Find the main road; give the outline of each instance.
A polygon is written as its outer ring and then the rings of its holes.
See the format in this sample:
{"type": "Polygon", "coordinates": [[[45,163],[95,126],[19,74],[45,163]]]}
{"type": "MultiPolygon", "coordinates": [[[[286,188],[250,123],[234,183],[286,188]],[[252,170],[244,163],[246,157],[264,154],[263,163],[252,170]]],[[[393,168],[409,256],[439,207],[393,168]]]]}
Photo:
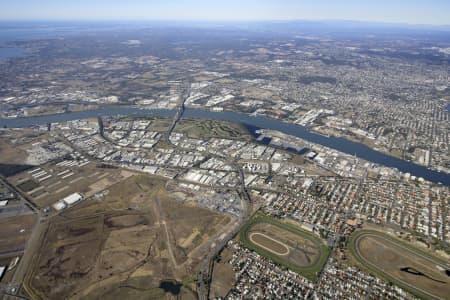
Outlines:
{"type": "Polygon", "coordinates": [[[170,136],[172,132],[181,118],[182,118],[185,108],[185,103],[186,99],[190,96],[190,84],[187,85],[185,92],[184,90],[181,96],[180,101],[180,102],[172,123],[167,132],[166,137],[166,142],[170,144],[170,136]]]}
{"type": "Polygon", "coordinates": [[[230,232],[224,237],[219,239],[211,249],[209,253],[202,263],[200,269],[197,280],[197,289],[198,299],[205,300],[209,298],[210,283],[212,274],[212,270],[213,260],[217,255],[226,245],[241,229],[250,218],[252,210],[252,204],[251,199],[245,184],[245,175],[241,166],[235,161],[228,161],[238,171],[240,180],[240,188],[242,196],[242,212],[238,222],[230,232]]]}
{"type": "MultiPolygon", "coordinates": [[[[245,185],[245,175],[240,165],[235,160],[230,160],[226,161],[238,171],[240,180],[240,188],[242,196],[241,200],[242,202],[242,213],[237,224],[223,237],[219,234],[216,241],[210,241],[210,250],[208,254],[201,264],[197,279],[197,289],[198,299],[208,299],[209,293],[209,285],[212,272],[212,268],[211,270],[213,260],[216,256],[225,246],[239,231],[242,227],[249,219],[251,215],[251,203],[249,194],[245,185]]],[[[190,94],[190,84],[182,94],[178,108],[170,127],[166,133],[165,138],[166,142],[173,145],[169,138],[177,124],[181,119],[185,110],[185,102],[190,94]]],[[[208,154],[212,156],[216,156],[210,153],[208,154]]]]}

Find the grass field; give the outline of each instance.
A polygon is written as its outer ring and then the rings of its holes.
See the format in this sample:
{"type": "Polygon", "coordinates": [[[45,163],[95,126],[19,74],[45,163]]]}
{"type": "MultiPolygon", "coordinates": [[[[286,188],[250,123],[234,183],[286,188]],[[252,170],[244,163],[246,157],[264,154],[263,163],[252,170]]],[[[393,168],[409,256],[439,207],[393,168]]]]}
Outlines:
{"type": "Polygon", "coordinates": [[[445,274],[445,270],[449,270],[449,264],[422,251],[407,243],[377,231],[371,230],[358,230],[351,237],[349,245],[349,249],[351,253],[362,267],[384,279],[397,285],[407,290],[418,297],[426,299],[447,299],[450,294],[450,281],[449,276],[445,274]]]}
{"type": "Polygon", "coordinates": [[[261,255],[302,275],[311,280],[315,281],[325,262],[328,255],[329,249],[319,238],[293,225],[279,221],[263,214],[256,214],[243,228],[240,233],[240,238],[246,247],[255,251],[261,255]]]}
{"type": "Polygon", "coordinates": [[[25,192],[27,192],[31,191],[36,188],[39,187],[39,184],[35,181],[31,179],[30,179],[16,186],[20,189],[25,192]]]}
{"type": "Polygon", "coordinates": [[[212,120],[202,120],[182,119],[179,124],[175,127],[175,131],[187,134],[191,138],[209,138],[213,137],[231,139],[249,139],[251,138],[247,130],[241,125],[232,123],[212,120]]]}

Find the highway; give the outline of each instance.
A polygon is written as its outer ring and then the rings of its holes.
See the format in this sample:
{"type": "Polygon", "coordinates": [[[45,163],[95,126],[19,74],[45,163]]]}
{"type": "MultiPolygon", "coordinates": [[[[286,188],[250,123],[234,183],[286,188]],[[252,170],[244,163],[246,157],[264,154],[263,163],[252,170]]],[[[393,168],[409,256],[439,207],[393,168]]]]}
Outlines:
{"type": "Polygon", "coordinates": [[[25,276],[34,256],[37,252],[37,248],[41,245],[42,236],[46,228],[46,224],[42,213],[33,201],[27,197],[27,195],[8,182],[6,178],[0,175],[0,181],[18,196],[31,211],[37,215],[37,222],[30,237],[26,243],[23,254],[17,266],[11,281],[6,287],[3,287],[5,295],[9,295],[13,297],[17,297],[16,295],[23,284],[25,276]]]}
{"type": "MultiPolygon", "coordinates": [[[[216,256],[235,235],[239,232],[242,227],[249,219],[251,215],[251,201],[245,183],[245,176],[243,171],[236,161],[228,161],[229,164],[235,167],[239,174],[240,180],[240,187],[243,199],[242,200],[242,213],[237,224],[229,231],[225,237],[221,238],[222,234],[217,236],[217,241],[210,241],[211,249],[206,257],[201,264],[197,279],[197,289],[198,299],[208,299],[209,293],[209,284],[212,273],[212,265],[213,260],[216,256]]],[[[183,94],[177,111],[174,117],[173,121],[166,134],[165,139],[168,144],[171,144],[170,137],[177,124],[181,119],[185,110],[185,102],[190,94],[190,83],[183,94]]]]}
{"type": "MultiPolygon", "coordinates": [[[[245,176],[243,170],[236,161],[226,161],[238,171],[240,180],[240,188],[242,195],[242,213],[237,224],[227,233],[225,237],[221,238],[222,234],[217,236],[217,241],[210,241],[209,243],[211,248],[207,256],[201,264],[197,279],[197,289],[198,299],[208,299],[210,278],[212,274],[212,265],[213,260],[216,256],[235,235],[239,232],[242,227],[249,219],[251,215],[251,201],[245,183],[245,176]]],[[[178,109],[173,121],[167,132],[165,137],[168,144],[172,144],[170,138],[172,132],[182,117],[185,109],[184,103],[190,94],[190,88],[187,89],[182,98],[178,109]]],[[[207,154],[214,157],[215,155],[207,152],[207,154]]],[[[224,158],[216,156],[220,159],[224,158]]]]}
{"type": "Polygon", "coordinates": [[[16,295],[22,285],[32,298],[35,298],[31,292],[27,289],[26,282],[26,276],[30,266],[34,263],[37,256],[39,247],[41,246],[42,240],[47,229],[48,225],[47,220],[39,216],[37,223],[33,230],[32,234],[26,244],[24,253],[20,260],[12,280],[8,285],[8,293],[16,295]]]}
{"type": "Polygon", "coordinates": [[[242,194],[242,206],[243,210],[238,222],[236,225],[223,239],[216,241],[215,246],[211,248],[209,253],[202,263],[199,272],[197,279],[197,289],[198,299],[205,300],[209,298],[210,283],[211,279],[212,273],[213,260],[216,256],[235,235],[239,232],[246,222],[250,219],[252,210],[251,200],[245,185],[245,176],[242,168],[234,161],[230,163],[238,170],[240,179],[240,186],[242,194]]]}
{"type": "MultiPolygon", "coordinates": [[[[197,289],[198,299],[208,299],[209,293],[209,285],[212,273],[213,260],[216,256],[235,235],[239,232],[242,227],[249,219],[251,215],[251,200],[245,185],[245,175],[240,165],[234,160],[226,161],[238,171],[240,180],[240,188],[242,195],[242,213],[237,224],[227,233],[225,237],[221,238],[222,235],[218,235],[216,241],[210,241],[209,243],[211,248],[207,256],[201,264],[197,279],[197,289]]],[[[167,143],[171,145],[170,136],[177,124],[181,119],[185,110],[185,102],[190,94],[190,86],[189,84],[182,97],[176,114],[171,125],[168,130],[165,137],[167,143]]],[[[209,152],[208,155],[215,156],[209,152]]],[[[223,157],[218,157],[219,159],[223,159],[223,157]]]]}
{"type": "Polygon", "coordinates": [[[168,130],[166,136],[165,136],[167,144],[171,144],[170,139],[171,134],[174,129],[179,121],[182,117],[185,110],[185,103],[186,99],[190,96],[190,85],[188,82],[186,89],[182,94],[180,102],[172,123],[168,130]]]}

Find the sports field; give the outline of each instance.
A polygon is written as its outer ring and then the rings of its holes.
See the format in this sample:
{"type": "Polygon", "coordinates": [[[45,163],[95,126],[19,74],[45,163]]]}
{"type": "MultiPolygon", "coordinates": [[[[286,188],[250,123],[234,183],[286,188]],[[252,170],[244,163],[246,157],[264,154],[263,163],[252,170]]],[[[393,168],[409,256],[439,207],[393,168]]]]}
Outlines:
{"type": "Polygon", "coordinates": [[[255,244],[277,255],[282,256],[289,254],[289,250],[288,246],[281,242],[263,233],[258,232],[254,232],[249,234],[249,239],[255,244]]]}
{"type": "Polygon", "coordinates": [[[246,224],[240,234],[241,240],[245,246],[268,258],[281,265],[285,266],[294,271],[314,281],[322,268],[328,254],[328,249],[318,237],[312,234],[290,224],[285,223],[259,213],[246,224]]]}
{"type": "Polygon", "coordinates": [[[422,298],[431,299],[447,299],[450,294],[450,277],[446,274],[446,270],[449,270],[449,265],[439,259],[421,251],[413,246],[389,236],[380,232],[369,230],[361,230],[353,233],[350,243],[350,250],[357,260],[365,267],[376,274],[422,298]]]}

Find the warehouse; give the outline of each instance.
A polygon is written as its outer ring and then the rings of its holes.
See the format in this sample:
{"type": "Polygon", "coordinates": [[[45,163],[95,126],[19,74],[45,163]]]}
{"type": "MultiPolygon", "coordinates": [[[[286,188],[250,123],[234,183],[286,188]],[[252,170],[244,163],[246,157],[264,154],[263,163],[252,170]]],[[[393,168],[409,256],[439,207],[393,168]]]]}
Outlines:
{"type": "Polygon", "coordinates": [[[70,195],[61,200],[69,206],[74,204],[79,201],[83,199],[83,196],[79,193],[74,193],[70,195]]]}

